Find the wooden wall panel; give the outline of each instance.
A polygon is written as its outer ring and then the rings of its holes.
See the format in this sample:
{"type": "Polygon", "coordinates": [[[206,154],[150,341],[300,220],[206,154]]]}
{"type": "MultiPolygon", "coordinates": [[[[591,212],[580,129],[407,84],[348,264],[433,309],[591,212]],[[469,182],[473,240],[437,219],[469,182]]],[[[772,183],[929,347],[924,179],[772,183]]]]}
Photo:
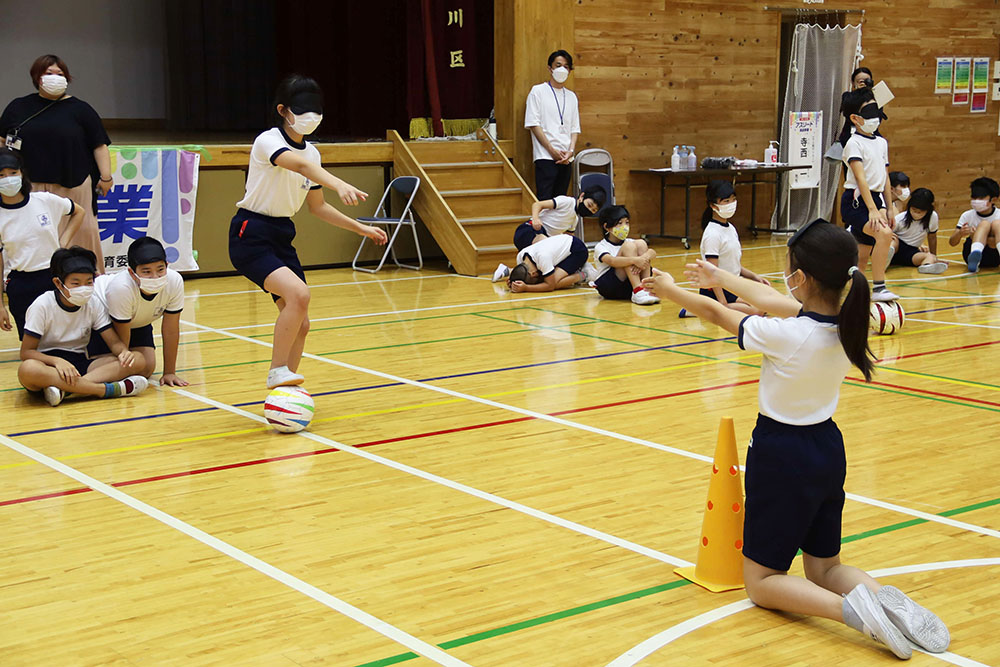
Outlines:
{"type": "MultiPolygon", "coordinates": [[[[769,140],[776,139],[780,14],[764,11],[765,2],[705,0],[580,0],[574,7],[576,78],[570,82],[580,98],[582,133],[578,148],[594,146],[610,149],[615,160],[617,196],[633,212],[632,226],[643,233],[653,231],[659,219],[658,178],[629,174],[629,169],[668,166],[672,145],[684,143],[697,145],[698,157],[731,155],[760,159],[769,140]]],[[[1000,9],[997,0],[938,0],[921,4],[919,11],[904,11],[898,3],[884,0],[853,0],[829,5],[865,9],[862,39],[866,65],[891,86],[897,98],[886,108],[891,120],[885,124],[893,166],[909,173],[915,187],[931,187],[938,197],[944,220],[951,221],[968,206],[968,181],[983,173],[999,178],[997,116],[999,103],[990,101],[987,114],[970,115],[968,106],[952,108],[949,97],[933,95],[935,57],[949,55],[999,57],[1000,9]]],[[[682,198],[668,192],[668,231],[678,232],[683,215],[682,198]]],[[[768,216],[772,202],[764,195],[758,207],[759,216],[768,216]]],[[[694,217],[699,219],[704,195],[694,192],[694,217]]],[[[747,206],[737,214],[737,222],[746,223],[747,206]]],[[[789,0],[784,5],[802,6],[789,0]]]]}

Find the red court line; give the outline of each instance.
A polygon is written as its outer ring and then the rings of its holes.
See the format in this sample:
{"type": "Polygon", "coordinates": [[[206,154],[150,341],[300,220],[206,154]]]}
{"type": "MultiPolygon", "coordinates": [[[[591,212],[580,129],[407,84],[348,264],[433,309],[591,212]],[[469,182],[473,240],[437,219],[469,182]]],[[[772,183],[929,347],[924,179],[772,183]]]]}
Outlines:
{"type": "MultiPolygon", "coordinates": [[[[910,392],[930,395],[954,400],[981,404],[1000,408],[1000,403],[985,400],[959,396],[952,394],[937,392],[929,390],[919,389],[913,387],[882,382],[872,380],[869,384],[881,386],[910,392]]],[[[858,378],[848,377],[844,379],[861,383],[865,382],[863,378],[858,378]]]]}
{"type": "Polygon", "coordinates": [[[914,358],[929,355],[976,348],[984,346],[1000,344],[1000,341],[989,341],[955,347],[942,349],[910,354],[906,354],[894,357],[887,357],[876,361],[880,362],[891,361],[897,360],[914,358]]]}
{"type": "MultiPolygon", "coordinates": [[[[185,477],[202,474],[318,455],[338,451],[337,447],[328,447],[323,449],[233,463],[112,483],[109,485],[117,488],[150,482],[185,477]]],[[[359,448],[406,441],[471,430],[475,430],[527,421],[536,420],[536,417],[525,416],[505,420],[495,421],[366,442],[352,445],[359,448]]],[[[756,383],[757,379],[678,392],[566,410],[552,413],[548,416],[556,416],[573,413],[603,409],[628,404],[662,399],[756,383]]],[[[93,491],[88,486],[69,490],[0,501],[0,507],[24,503],[57,497],[73,495],[93,491]]]]}

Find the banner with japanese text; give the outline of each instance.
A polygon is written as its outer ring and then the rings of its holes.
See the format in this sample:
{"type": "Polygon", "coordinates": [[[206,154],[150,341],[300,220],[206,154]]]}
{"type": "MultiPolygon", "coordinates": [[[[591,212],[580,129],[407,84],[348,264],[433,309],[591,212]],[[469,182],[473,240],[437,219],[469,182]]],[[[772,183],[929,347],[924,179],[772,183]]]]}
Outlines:
{"type": "Polygon", "coordinates": [[[198,271],[192,246],[200,157],[198,152],[169,147],[120,147],[110,146],[114,185],[107,195],[97,199],[97,219],[105,262],[105,271],[111,273],[127,268],[127,250],[132,241],[143,236],[151,236],[163,242],[170,267],[178,271],[198,271]]]}
{"type": "Polygon", "coordinates": [[[823,128],[822,123],[822,111],[814,112],[790,112],[789,117],[789,130],[788,134],[789,144],[787,159],[789,164],[795,166],[808,166],[809,170],[794,170],[789,173],[789,189],[805,189],[818,188],[820,184],[820,159],[823,153],[821,149],[823,128]]]}

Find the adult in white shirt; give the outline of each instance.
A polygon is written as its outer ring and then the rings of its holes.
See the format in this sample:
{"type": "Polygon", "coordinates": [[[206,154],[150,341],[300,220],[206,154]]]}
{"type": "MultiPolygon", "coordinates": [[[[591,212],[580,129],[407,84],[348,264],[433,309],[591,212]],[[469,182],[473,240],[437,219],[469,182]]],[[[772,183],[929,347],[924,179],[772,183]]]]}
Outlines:
{"type": "Polygon", "coordinates": [[[566,50],[556,50],[548,58],[550,80],[533,86],[527,97],[524,126],[531,132],[535,172],[536,194],[539,200],[543,200],[566,194],[571,176],[571,164],[580,130],[578,101],[576,94],[564,85],[573,67],[572,57],[566,50]]]}

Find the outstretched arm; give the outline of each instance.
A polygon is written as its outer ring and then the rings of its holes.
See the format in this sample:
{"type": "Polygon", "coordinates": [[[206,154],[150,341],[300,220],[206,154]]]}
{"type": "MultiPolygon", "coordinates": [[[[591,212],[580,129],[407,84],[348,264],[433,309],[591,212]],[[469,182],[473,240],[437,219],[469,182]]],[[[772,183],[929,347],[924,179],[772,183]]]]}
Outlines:
{"type": "Polygon", "coordinates": [[[306,202],[311,213],[328,223],[370,238],[377,244],[381,245],[387,243],[387,236],[384,230],[377,227],[365,225],[344,214],[326,202],[321,189],[310,190],[306,198],[306,202]]]}
{"type": "Polygon", "coordinates": [[[747,279],[727,272],[702,259],[697,259],[695,264],[688,264],[684,274],[700,288],[713,288],[718,286],[738,296],[759,310],[780,317],[795,317],[801,309],[801,304],[794,299],[780,293],[768,284],[747,279]]]}
{"type": "Polygon", "coordinates": [[[662,299],[669,299],[702,319],[718,326],[734,334],[738,334],[740,323],[748,316],[744,313],[731,309],[722,303],[708,297],[682,289],[676,285],[671,275],[654,268],[652,276],[643,280],[643,287],[654,293],[662,299]]]}
{"type": "Polygon", "coordinates": [[[318,184],[336,191],[344,204],[349,205],[355,205],[367,199],[367,194],[333,175],[321,166],[289,151],[285,151],[277,156],[274,160],[275,165],[299,174],[318,184]]]}

